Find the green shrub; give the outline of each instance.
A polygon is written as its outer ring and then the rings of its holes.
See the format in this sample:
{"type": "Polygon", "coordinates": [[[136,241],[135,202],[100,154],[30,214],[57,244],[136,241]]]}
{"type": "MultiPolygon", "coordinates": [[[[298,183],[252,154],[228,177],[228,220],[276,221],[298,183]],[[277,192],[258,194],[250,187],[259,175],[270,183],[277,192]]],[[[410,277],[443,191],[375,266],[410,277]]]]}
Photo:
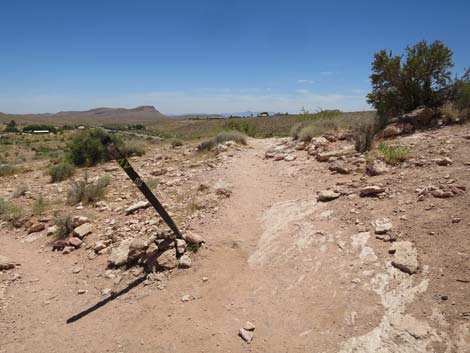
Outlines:
{"type": "Polygon", "coordinates": [[[54,222],[57,227],[57,232],[56,230],[55,236],[60,239],[64,239],[68,237],[69,235],[73,230],[72,222],[72,218],[70,215],[66,215],[57,213],[55,215],[54,222]]]}
{"type": "Polygon", "coordinates": [[[67,204],[71,205],[75,205],[81,202],[85,205],[92,204],[104,198],[106,186],[110,184],[110,178],[106,176],[105,177],[101,177],[94,183],[89,183],[86,176],[84,180],[77,181],[72,183],[71,187],[68,192],[67,197],[67,204]]]}
{"type": "MultiPolygon", "coordinates": [[[[458,110],[463,111],[468,114],[470,111],[470,82],[461,80],[456,83],[456,88],[455,86],[456,91],[455,96],[455,106],[458,110]]],[[[470,74],[467,75],[470,76],[470,74]]]]}
{"type": "Polygon", "coordinates": [[[41,215],[46,210],[47,206],[47,205],[42,195],[40,195],[39,198],[38,198],[33,202],[32,209],[34,215],[41,215]]]}
{"type": "Polygon", "coordinates": [[[210,140],[206,140],[200,143],[197,148],[199,152],[200,151],[209,151],[213,149],[217,144],[214,139],[208,139],[210,140]]]}
{"type": "Polygon", "coordinates": [[[123,155],[127,157],[134,156],[141,156],[145,154],[145,143],[140,141],[132,140],[131,141],[127,141],[123,143],[120,147],[120,149],[123,155]]]}
{"type": "Polygon", "coordinates": [[[13,222],[21,218],[24,214],[24,212],[22,208],[8,201],[1,198],[0,199],[0,219],[5,221],[12,222],[13,222]]]}
{"type": "Polygon", "coordinates": [[[65,180],[74,175],[75,171],[75,166],[71,163],[67,161],[62,161],[62,162],[56,165],[51,165],[48,170],[48,172],[51,178],[51,182],[53,183],[58,182],[65,180]]]}
{"type": "Polygon", "coordinates": [[[104,161],[109,160],[109,155],[105,148],[102,144],[100,140],[105,134],[101,129],[91,129],[93,130],[83,131],[74,136],[72,140],[68,145],[68,158],[75,166],[92,166],[104,161]]]}
{"type": "Polygon", "coordinates": [[[441,106],[447,98],[447,87],[451,86],[451,70],[453,66],[452,51],[440,41],[435,41],[430,44],[423,40],[414,45],[405,49],[405,55],[395,55],[384,49],[375,53],[372,68],[373,72],[371,76],[372,92],[367,95],[368,102],[379,112],[379,116],[383,119],[411,111],[422,105],[434,108],[441,106]]]}
{"type": "Polygon", "coordinates": [[[244,120],[241,118],[234,118],[236,119],[231,119],[226,122],[225,123],[223,127],[225,130],[234,131],[238,131],[248,136],[253,137],[256,135],[256,131],[257,131],[256,127],[254,123],[250,121],[244,120]]]}
{"type": "Polygon", "coordinates": [[[0,177],[9,176],[13,175],[19,172],[19,170],[17,167],[9,165],[3,165],[1,166],[0,167],[0,177]]]}
{"type": "Polygon", "coordinates": [[[405,146],[397,145],[389,145],[383,142],[379,145],[378,149],[381,154],[384,161],[389,164],[394,165],[398,164],[408,159],[411,149],[405,146]]]}
{"type": "Polygon", "coordinates": [[[180,147],[183,145],[183,141],[181,139],[173,138],[170,142],[170,146],[173,148],[180,147]]]}

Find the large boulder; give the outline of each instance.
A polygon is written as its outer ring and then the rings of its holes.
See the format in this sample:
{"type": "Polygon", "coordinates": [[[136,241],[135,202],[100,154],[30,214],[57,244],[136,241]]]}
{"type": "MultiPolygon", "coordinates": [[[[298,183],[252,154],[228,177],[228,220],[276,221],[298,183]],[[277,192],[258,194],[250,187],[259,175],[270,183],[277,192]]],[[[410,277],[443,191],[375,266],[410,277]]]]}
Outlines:
{"type": "Polygon", "coordinates": [[[128,262],[132,262],[136,261],[144,255],[148,246],[148,245],[147,241],[141,238],[136,238],[131,241],[131,242],[129,246],[128,258],[127,259],[128,262]]]}
{"type": "Polygon", "coordinates": [[[421,106],[412,111],[408,113],[404,114],[398,118],[398,121],[402,123],[408,123],[415,127],[415,128],[424,127],[430,126],[432,121],[435,117],[434,111],[430,108],[423,106],[421,106]]]}
{"type": "Polygon", "coordinates": [[[318,201],[325,202],[331,201],[340,197],[340,194],[332,190],[323,190],[318,193],[318,201]]]}

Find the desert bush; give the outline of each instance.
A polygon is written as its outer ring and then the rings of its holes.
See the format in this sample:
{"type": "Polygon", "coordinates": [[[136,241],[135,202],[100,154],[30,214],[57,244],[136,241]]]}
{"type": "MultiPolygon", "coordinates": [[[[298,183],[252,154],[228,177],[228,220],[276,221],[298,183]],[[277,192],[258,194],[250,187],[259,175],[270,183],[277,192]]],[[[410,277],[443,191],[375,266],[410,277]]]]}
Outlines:
{"type": "Polygon", "coordinates": [[[46,210],[47,206],[46,202],[41,194],[37,199],[33,202],[32,209],[34,215],[41,215],[46,210]]]}
{"type": "Polygon", "coordinates": [[[411,149],[405,146],[397,145],[389,145],[383,142],[379,145],[378,149],[384,161],[389,164],[394,165],[401,163],[407,159],[411,151],[411,149]]]}
{"type": "Polygon", "coordinates": [[[28,190],[28,186],[26,184],[22,184],[17,187],[12,196],[14,197],[12,198],[17,198],[25,195],[28,190]]]}
{"type": "Polygon", "coordinates": [[[233,141],[240,144],[246,145],[247,141],[246,140],[246,135],[238,131],[227,131],[219,134],[211,139],[201,142],[198,146],[198,151],[209,151],[219,144],[229,141],[233,141]]]}
{"type": "Polygon", "coordinates": [[[321,135],[324,132],[315,125],[317,124],[311,124],[302,128],[299,133],[298,138],[300,141],[304,141],[308,142],[309,141],[314,137],[321,135]]]}
{"type": "Polygon", "coordinates": [[[458,109],[457,108],[454,102],[446,102],[443,106],[439,108],[440,115],[441,115],[444,122],[445,123],[453,123],[458,122],[460,118],[464,116],[464,113],[458,109]]]}
{"type": "Polygon", "coordinates": [[[0,198],[0,219],[4,221],[12,222],[17,220],[21,218],[24,214],[24,213],[23,209],[19,206],[2,198],[0,198]]]}
{"type": "Polygon", "coordinates": [[[10,165],[6,164],[8,165],[1,165],[0,168],[0,177],[9,176],[16,174],[19,171],[17,167],[10,165]]]}
{"type": "Polygon", "coordinates": [[[457,81],[455,85],[455,92],[454,103],[456,108],[465,113],[468,114],[470,113],[470,71],[467,71],[465,78],[457,81]]]}
{"type": "Polygon", "coordinates": [[[173,148],[179,147],[183,145],[183,141],[180,139],[174,138],[170,140],[170,146],[173,148]]]}
{"type": "Polygon", "coordinates": [[[246,120],[241,119],[243,118],[238,118],[236,119],[231,119],[224,123],[224,129],[231,131],[238,131],[248,136],[253,137],[256,135],[256,131],[257,131],[255,124],[253,122],[246,120]]]}
{"type": "Polygon", "coordinates": [[[51,182],[53,183],[58,182],[65,180],[74,175],[75,171],[75,166],[71,163],[67,161],[63,161],[56,165],[51,165],[48,170],[48,172],[51,178],[51,182]]]}
{"type": "Polygon", "coordinates": [[[107,177],[101,177],[94,183],[89,183],[86,176],[83,180],[73,182],[67,194],[67,204],[71,205],[75,205],[81,202],[85,205],[95,203],[100,200],[104,198],[106,186],[110,184],[110,178],[106,176],[107,177]]]}
{"type": "Polygon", "coordinates": [[[295,123],[291,128],[289,134],[293,139],[294,140],[298,140],[300,132],[304,126],[302,123],[295,123]]]}
{"type": "Polygon", "coordinates": [[[120,149],[123,155],[127,157],[134,156],[141,156],[145,154],[145,143],[141,141],[131,140],[132,141],[127,141],[123,143],[120,147],[120,149]]]}
{"type": "Polygon", "coordinates": [[[68,237],[68,236],[73,230],[72,221],[72,217],[69,215],[62,214],[58,213],[56,213],[54,219],[54,223],[57,227],[56,231],[55,236],[60,239],[64,239],[68,237]]]}
{"type": "Polygon", "coordinates": [[[225,131],[215,136],[215,142],[219,144],[229,141],[233,141],[239,144],[240,144],[247,145],[246,136],[244,133],[237,131],[225,131]]]}
{"type": "Polygon", "coordinates": [[[68,158],[75,166],[92,166],[104,161],[106,161],[110,158],[105,148],[102,144],[100,140],[105,134],[101,129],[93,129],[91,130],[83,131],[74,136],[71,142],[67,145],[68,149],[68,158]]]}
{"type": "Polygon", "coordinates": [[[367,151],[371,150],[373,143],[374,137],[376,133],[376,128],[373,124],[367,123],[359,123],[352,128],[352,136],[355,146],[356,152],[363,153],[367,151]]]}

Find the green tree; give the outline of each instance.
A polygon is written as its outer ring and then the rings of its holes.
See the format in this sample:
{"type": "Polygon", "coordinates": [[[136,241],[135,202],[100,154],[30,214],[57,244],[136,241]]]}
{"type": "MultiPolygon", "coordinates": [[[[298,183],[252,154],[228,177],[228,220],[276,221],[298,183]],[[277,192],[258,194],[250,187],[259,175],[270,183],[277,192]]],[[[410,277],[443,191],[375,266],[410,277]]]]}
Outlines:
{"type": "Polygon", "coordinates": [[[4,130],[6,132],[17,132],[19,131],[17,127],[16,121],[15,120],[11,120],[6,126],[4,130]]]}
{"type": "Polygon", "coordinates": [[[378,111],[379,116],[383,119],[410,111],[422,105],[430,107],[437,107],[443,104],[447,97],[447,88],[451,86],[452,82],[450,70],[453,66],[452,51],[440,41],[435,41],[429,45],[426,41],[421,41],[413,46],[405,48],[405,55],[395,55],[390,51],[382,50],[375,53],[372,65],[372,73],[370,77],[372,85],[372,92],[367,95],[368,102],[378,111]]]}

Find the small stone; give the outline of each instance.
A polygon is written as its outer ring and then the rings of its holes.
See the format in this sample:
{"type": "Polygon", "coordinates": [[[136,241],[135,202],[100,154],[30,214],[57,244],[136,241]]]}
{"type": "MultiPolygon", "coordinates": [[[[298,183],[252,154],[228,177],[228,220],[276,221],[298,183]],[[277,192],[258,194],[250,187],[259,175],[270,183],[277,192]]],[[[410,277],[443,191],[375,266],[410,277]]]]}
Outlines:
{"type": "Polygon", "coordinates": [[[77,292],[78,295],[79,293],[79,295],[87,293],[87,291],[83,289],[79,289],[77,292]]]}
{"type": "Polygon", "coordinates": [[[97,253],[106,248],[106,244],[102,241],[97,241],[96,243],[95,241],[94,248],[94,252],[97,253]]]}
{"type": "Polygon", "coordinates": [[[175,244],[176,242],[176,249],[178,254],[184,254],[186,251],[187,245],[185,240],[183,239],[176,239],[175,244]]]}
{"type": "Polygon", "coordinates": [[[376,176],[381,175],[386,173],[390,170],[389,169],[385,163],[383,161],[379,160],[374,160],[372,161],[366,165],[366,173],[371,176],[376,176]]]}
{"type": "Polygon", "coordinates": [[[127,262],[129,251],[130,244],[130,240],[123,240],[118,247],[113,248],[110,255],[108,259],[108,264],[112,266],[119,266],[123,265],[127,262]]]}
{"type": "Polygon", "coordinates": [[[383,219],[378,219],[374,222],[375,226],[375,233],[378,234],[384,234],[388,232],[392,229],[392,224],[388,218],[381,218],[383,219]]]}
{"type": "Polygon", "coordinates": [[[39,232],[45,229],[45,225],[42,223],[36,223],[29,227],[28,232],[28,234],[35,233],[35,232],[39,232]]]}
{"type": "Polygon", "coordinates": [[[70,246],[65,246],[62,251],[62,254],[67,255],[65,254],[69,254],[76,249],[74,248],[76,247],[70,246]]]}
{"type": "Polygon", "coordinates": [[[444,158],[437,159],[435,160],[436,164],[437,164],[441,166],[447,166],[452,164],[453,162],[449,157],[446,157],[444,158]]]}
{"type": "Polygon", "coordinates": [[[176,268],[178,264],[176,257],[176,251],[175,249],[171,249],[169,250],[164,252],[159,255],[157,259],[157,265],[161,267],[168,270],[176,268]]]}
{"type": "Polygon", "coordinates": [[[243,328],[242,327],[239,331],[239,335],[245,342],[249,344],[253,340],[254,334],[254,333],[255,332],[246,330],[243,328]]]}
{"type": "Polygon", "coordinates": [[[135,212],[140,209],[148,208],[150,205],[151,204],[147,201],[142,201],[129,206],[125,211],[126,215],[129,215],[135,212]]]}
{"type": "Polygon", "coordinates": [[[188,295],[184,295],[181,299],[182,302],[187,302],[191,300],[191,295],[187,294],[188,295]]]}
{"type": "Polygon", "coordinates": [[[205,242],[205,240],[199,235],[193,232],[188,231],[183,234],[183,238],[187,243],[192,244],[200,244],[205,242]]]}
{"type": "Polygon", "coordinates": [[[344,163],[340,162],[334,162],[336,163],[332,163],[329,167],[329,170],[332,171],[336,172],[340,174],[349,174],[350,172],[350,170],[344,163]]]}
{"type": "Polygon", "coordinates": [[[318,195],[318,201],[325,202],[327,202],[336,199],[340,197],[340,194],[335,192],[331,190],[322,190],[324,191],[320,191],[318,195]]]}
{"type": "Polygon", "coordinates": [[[206,276],[204,276],[203,278],[202,276],[202,281],[205,282],[206,282],[210,279],[206,276]]]}
{"type": "Polygon", "coordinates": [[[244,329],[248,331],[253,331],[255,330],[255,326],[252,322],[248,321],[246,321],[243,326],[243,330],[244,329]]]}
{"type": "Polygon", "coordinates": [[[82,245],[83,241],[80,238],[76,237],[71,237],[66,240],[68,244],[69,245],[75,247],[73,248],[78,248],[82,245]]]}
{"type": "Polygon", "coordinates": [[[92,226],[90,223],[87,223],[83,224],[73,230],[73,234],[81,239],[92,232],[92,226]]]}
{"type": "Polygon", "coordinates": [[[383,187],[375,185],[370,185],[372,186],[367,186],[362,188],[360,191],[360,196],[363,197],[371,196],[375,196],[379,194],[384,192],[385,190],[383,187]]]}
{"type": "Polygon", "coordinates": [[[185,269],[189,268],[192,266],[192,262],[190,257],[186,254],[182,256],[181,256],[178,261],[178,266],[185,269]]]}
{"type": "Polygon", "coordinates": [[[3,256],[0,256],[0,271],[7,270],[9,270],[15,268],[15,263],[12,262],[7,258],[3,256]]]}
{"type": "Polygon", "coordinates": [[[395,242],[390,250],[394,255],[392,261],[392,265],[400,270],[409,274],[415,274],[419,266],[417,259],[417,252],[413,245],[410,241],[399,241],[395,242]]]}
{"type": "Polygon", "coordinates": [[[58,229],[57,225],[53,225],[53,226],[47,228],[46,234],[49,236],[50,235],[52,235],[56,233],[58,229]]]}
{"type": "Polygon", "coordinates": [[[288,155],[284,157],[284,160],[288,162],[290,162],[296,160],[297,157],[293,155],[288,155]]]}

